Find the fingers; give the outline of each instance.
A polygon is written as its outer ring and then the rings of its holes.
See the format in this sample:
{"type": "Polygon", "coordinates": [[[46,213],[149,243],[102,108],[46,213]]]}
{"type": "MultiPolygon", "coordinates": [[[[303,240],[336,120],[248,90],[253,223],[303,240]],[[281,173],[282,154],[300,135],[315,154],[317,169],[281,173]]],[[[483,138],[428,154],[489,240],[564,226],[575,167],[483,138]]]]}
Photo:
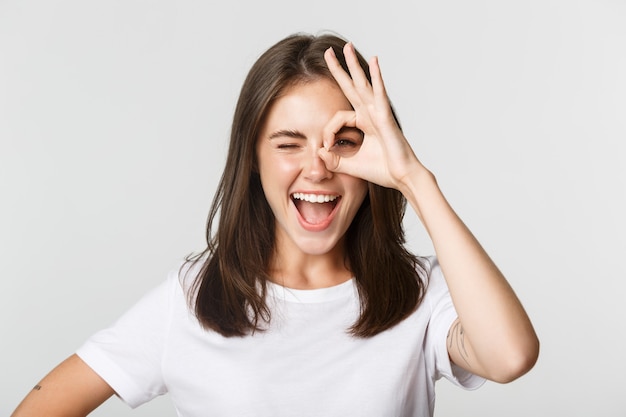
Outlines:
{"type": "Polygon", "coordinates": [[[357,126],[357,119],[356,112],[351,110],[337,111],[323,129],[322,136],[322,148],[324,152],[318,152],[329,170],[334,172],[351,173],[349,171],[354,164],[350,160],[358,154],[365,140],[363,130],[357,126]]]}
{"type": "Polygon", "coordinates": [[[325,60],[330,71],[333,76],[340,84],[345,83],[350,81],[347,73],[343,69],[336,56],[334,49],[330,47],[325,51],[324,56],[325,60]]]}
{"type": "Polygon", "coordinates": [[[396,125],[387,95],[377,57],[370,58],[369,70],[362,67],[352,43],[348,42],[343,49],[347,71],[342,67],[332,47],[325,51],[324,56],[329,70],[354,110],[337,112],[326,126],[323,135],[323,148],[318,151],[319,156],[330,171],[347,174],[376,182],[372,169],[376,166],[385,164],[382,150],[387,146],[384,142],[394,138],[396,125]],[[355,147],[345,147],[346,140],[339,140],[346,128],[356,128],[361,131],[363,140],[355,147]],[[369,71],[370,81],[365,71],[369,71]]]}
{"type": "Polygon", "coordinates": [[[361,90],[370,88],[370,84],[358,60],[354,46],[351,42],[345,44],[343,50],[345,59],[353,82],[356,87],[361,90]]]}
{"type": "Polygon", "coordinates": [[[373,91],[376,99],[379,103],[382,99],[386,104],[388,101],[388,99],[386,90],[382,76],[378,60],[378,57],[375,56],[370,59],[369,64],[370,78],[371,76],[373,91]]]}
{"type": "Polygon", "coordinates": [[[318,151],[318,155],[322,160],[328,170],[333,172],[337,172],[340,168],[341,157],[328,150],[325,148],[320,148],[318,151]]]}
{"type": "Polygon", "coordinates": [[[328,170],[335,172],[345,172],[350,169],[350,158],[358,152],[362,144],[363,138],[363,133],[356,126],[356,113],[353,111],[338,111],[325,126],[323,133],[323,146],[318,152],[318,154],[325,164],[328,170]]]}
{"type": "Polygon", "coordinates": [[[328,67],[332,75],[347,98],[353,106],[360,102],[359,96],[354,88],[352,79],[349,74],[345,72],[345,71],[339,62],[332,47],[330,47],[325,51],[324,57],[328,67]]]}
{"type": "Polygon", "coordinates": [[[338,154],[325,148],[320,148],[318,151],[318,155],[322,160],[329,171],[337,173],[342,173],[358,177],[360,177],[357,171],[358,165],[358,161],[348,157],[348,158],[341,156],[338,154]]]}
{"type": "Polygon", "coordinates": [[[368,97],[371,93],[372,87],[364,71],[359,62],[356,52],[352,43],[348,41],[343,48],[343,52],[349,73],[345,71],[339,62],[332,47],[327,50],[324,55],[329,69],[331,73],[348,99],[355,108],[368,101],[368,97]]]}
{"type": "Polygon", "coordinates": [[[330,150],[334,144],[336,135],[342,128],[347,127],[356,127],[356,113],[353,111],[338,111],[329,121],[326,125],[323,132],[323,146],[326,150],[330,150]]]}
{"type": "Polygon", "coordinates": [[[344,45],[343,52],[349,73],[345,71],[339,62],[332,47],[327,50],[324,55],[326,62],[331,73],[346,96],[354,108],[357,109],[362,106],[374,104],[382,110],[388,105],[388,99],[377,56],[372,57],[368,63],[371,82],[368,79],[364,70],[359,62],[357,54],[352,43],[349,42],[344,45]]]}

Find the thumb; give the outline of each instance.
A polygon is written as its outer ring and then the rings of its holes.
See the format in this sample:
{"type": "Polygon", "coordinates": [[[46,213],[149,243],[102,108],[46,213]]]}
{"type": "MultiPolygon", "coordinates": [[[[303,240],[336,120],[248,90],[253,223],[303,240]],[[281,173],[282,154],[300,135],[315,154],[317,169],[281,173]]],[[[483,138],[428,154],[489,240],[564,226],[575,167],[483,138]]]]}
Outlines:
{"type": "Polygon", "coordinates": [[[328,150],[324,148],[320,148],[318,151],[318,156],[324,163],[328,171],[335,173],[348,175],[368,181],[371,181],[368,176],[368,171],[363,166],[363,162],[359,161],[358,158],[348,157],[343,157],[334,152],[328,150]]]}
{"type": "Polygon", "coordinates": [[[358,161],[351,157],[343,157],[334,152],[328,150],[324,148],[320,148],[318,151],[318,155],[322,160],[329,171],[337,173],[341,173],[362,178],[360,173],[361,171],[358,161]]]}
{"type": "Polygon", "coordinates": [[[318,155],[322,160],[329,171],[336,172],[340,169],[341,161],[341,157],[335,153],[332,152],[323,147],[318,150],[318,155]]]}

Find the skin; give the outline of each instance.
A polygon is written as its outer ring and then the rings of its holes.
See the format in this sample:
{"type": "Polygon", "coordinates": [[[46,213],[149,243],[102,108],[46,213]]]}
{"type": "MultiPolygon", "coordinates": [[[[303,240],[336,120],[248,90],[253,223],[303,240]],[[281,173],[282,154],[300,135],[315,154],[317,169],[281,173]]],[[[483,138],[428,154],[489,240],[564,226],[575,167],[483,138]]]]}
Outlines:
{"type": "Polygon", "coordinates": [[[451,360],[460,367],[497,382],[510,382],[530,370],[536,361],[539,353],[539,342],[532,325],[523,307],[503,275],[470,231],[450,206],[437,184],[436,178],[419,160],[405,137],[393,119],[377,58],[372,58],[369,63],[372,83],[368,82],[356,58],[353,45],[349,42],[344,49],[350,76],[341,68],[331,48],[325,52],[325,58],[333,75],[353,107],[353,111],[338,112],[328,125],[323,148],[318,153],[329,170],[358,177],[402,192],[422,222],[431,239],[459,317],[451,327],[448,337],[448,349],[451,360]],[[331,151],[333,133],[343,126],[357,127],[364,132],[363,144],[355,155],[345,158],[331,151]]]}
{"type": "MultiPolygon", "coordinates": [[[[459,317],[451,326],[447,339],[449,356],[456,365],[491,380],[504,383],[512,381],[531,369],[538,357],[539,343],[531,323],[520,302],[498,268],[449,204],[439,188],[435,177],[420,161],[393,119],[377,58],[370,60],[371,85],[358,64],[352,43],[347,43],[344,49],[350,76],[342,69],[330,48],[325,54],[325,59],[340,89],[327,81],[316,82],[308,87],[296,86],[283,97],[271,111],[278,117],[281,111],[281,102],[293,105],[307,93],[316,99],[298,105],[322,105],[326,95],[328,107],[305,113],[312,120],[300,119],[295,125],[279,123],[271,116],[257,143],[260,173],[268,201],[277,218],[277,245],[271,271],[277,282],[296,288],[318,288],[342,282],[350,277],[349,266],[343,264],[344,231],[354,215],[354,209],[364,196],[365,181],[396,189],[403,193],[425,227],[432,241],[459,317]],[[300,190],[342,194],[342,208],[331,226],[321,231],[319,241],[312,237],[313,232],[300,230],[289,195],[300,190]],[[324,272],[333,272],[331,281],[317,279],[324,272]],[[341,137],[358,143],[345,149],[341,137]],[[297,135],[274,134],[281,131],[298,131],[297,135]],[[296,147],[279,147],[277,143],[285,141],[296,147]],[[362,135],[353,136],[355,127],[362,135]],[[323,111],[318,119],[316,111],[323,111]]],[[[76,355],[72,355],[38,383],[13,413],[12,417],[66,416],[85,416],[114,394],[113,390],[76,355]]],[[[290,114],[286,123],[296,122],[290,114]]]]}
{"type": "MultiPolygon", "coordinates": [[[[306,289],[332,286],[345,281],[352,276],[344,261],[344,235],[367,194],[367,182],[361,179],[350,175],[329,171],[317,153],[322,146],[327,124],[336,113],[351,110],[350,104],[336,84],[329,80],[324,79],[317,81],[298,84],[292,87],[273,104],[257,141],[256,150],[260,176],[265,195],[276,219],[276,241],[275,254],[271,262],[270,275],[274,281],[291,288],[306,289]],[[300,214],[292,198],[294,193],[304,193],[310,195],[336,197],[336,204],[330,223],[308,224],[300,214]]],[[[342,155],[352,154],[358,150],[362,141],[362,132],[353,129],[342,129],[330,139],[330,151],[342,155]]]]}
{"type": "Polygon", "coordinates": [[[32,389],[10,417],[82,417],[86,416],[114,394],[113,389],[76,355],[74,354],[57,366],[32,389]]]}

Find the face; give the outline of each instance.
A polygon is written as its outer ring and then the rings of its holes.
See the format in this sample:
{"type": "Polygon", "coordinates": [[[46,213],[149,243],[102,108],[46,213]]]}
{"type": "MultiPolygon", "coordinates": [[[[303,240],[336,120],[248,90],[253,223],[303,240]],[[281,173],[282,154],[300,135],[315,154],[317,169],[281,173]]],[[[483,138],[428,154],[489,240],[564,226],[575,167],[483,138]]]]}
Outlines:
{"type": "MultiPolygon", "coordinates": [[[[271,107],[256,145],[256,151],[261,182],[267,200],[276,219],[276,242],[280,256],[288,256],[300,254],[321,255],[333,253],[343,257],[343,237],[367,194],[367,182],[349,175],[330,172],[316,152],[323,146],[323,134],[333,116],[339,111],[352,109],[350,104],[336,84],[326,79],[297,84],[288,89],[271,107]]],[[[335,136],[331,150],[347,156],[357,151],[364,138],[358,129],[343,127],[335,136]]]]}

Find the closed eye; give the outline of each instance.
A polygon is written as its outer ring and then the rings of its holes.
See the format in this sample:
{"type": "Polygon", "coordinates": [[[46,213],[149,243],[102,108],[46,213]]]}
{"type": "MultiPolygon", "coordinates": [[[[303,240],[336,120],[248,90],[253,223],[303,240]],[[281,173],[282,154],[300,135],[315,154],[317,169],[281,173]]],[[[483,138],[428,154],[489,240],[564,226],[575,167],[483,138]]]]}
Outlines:
{"type": "Polygon", "coordinates": [[[298,148],[299,146],[298,144],[292,143],[281,143],[283,144],[278,144],[277,147],[279,149],[291,149],[298,148]]]}
{"type": "Polygon", "coordinates": [[[276,149],[283,150],[294,150],[300,148],[305,141],[306,143],[306,136],[302,133],[296,130],[282,129],[276,131],[269,135],[269,140],[275,144],[276,149]]]}

